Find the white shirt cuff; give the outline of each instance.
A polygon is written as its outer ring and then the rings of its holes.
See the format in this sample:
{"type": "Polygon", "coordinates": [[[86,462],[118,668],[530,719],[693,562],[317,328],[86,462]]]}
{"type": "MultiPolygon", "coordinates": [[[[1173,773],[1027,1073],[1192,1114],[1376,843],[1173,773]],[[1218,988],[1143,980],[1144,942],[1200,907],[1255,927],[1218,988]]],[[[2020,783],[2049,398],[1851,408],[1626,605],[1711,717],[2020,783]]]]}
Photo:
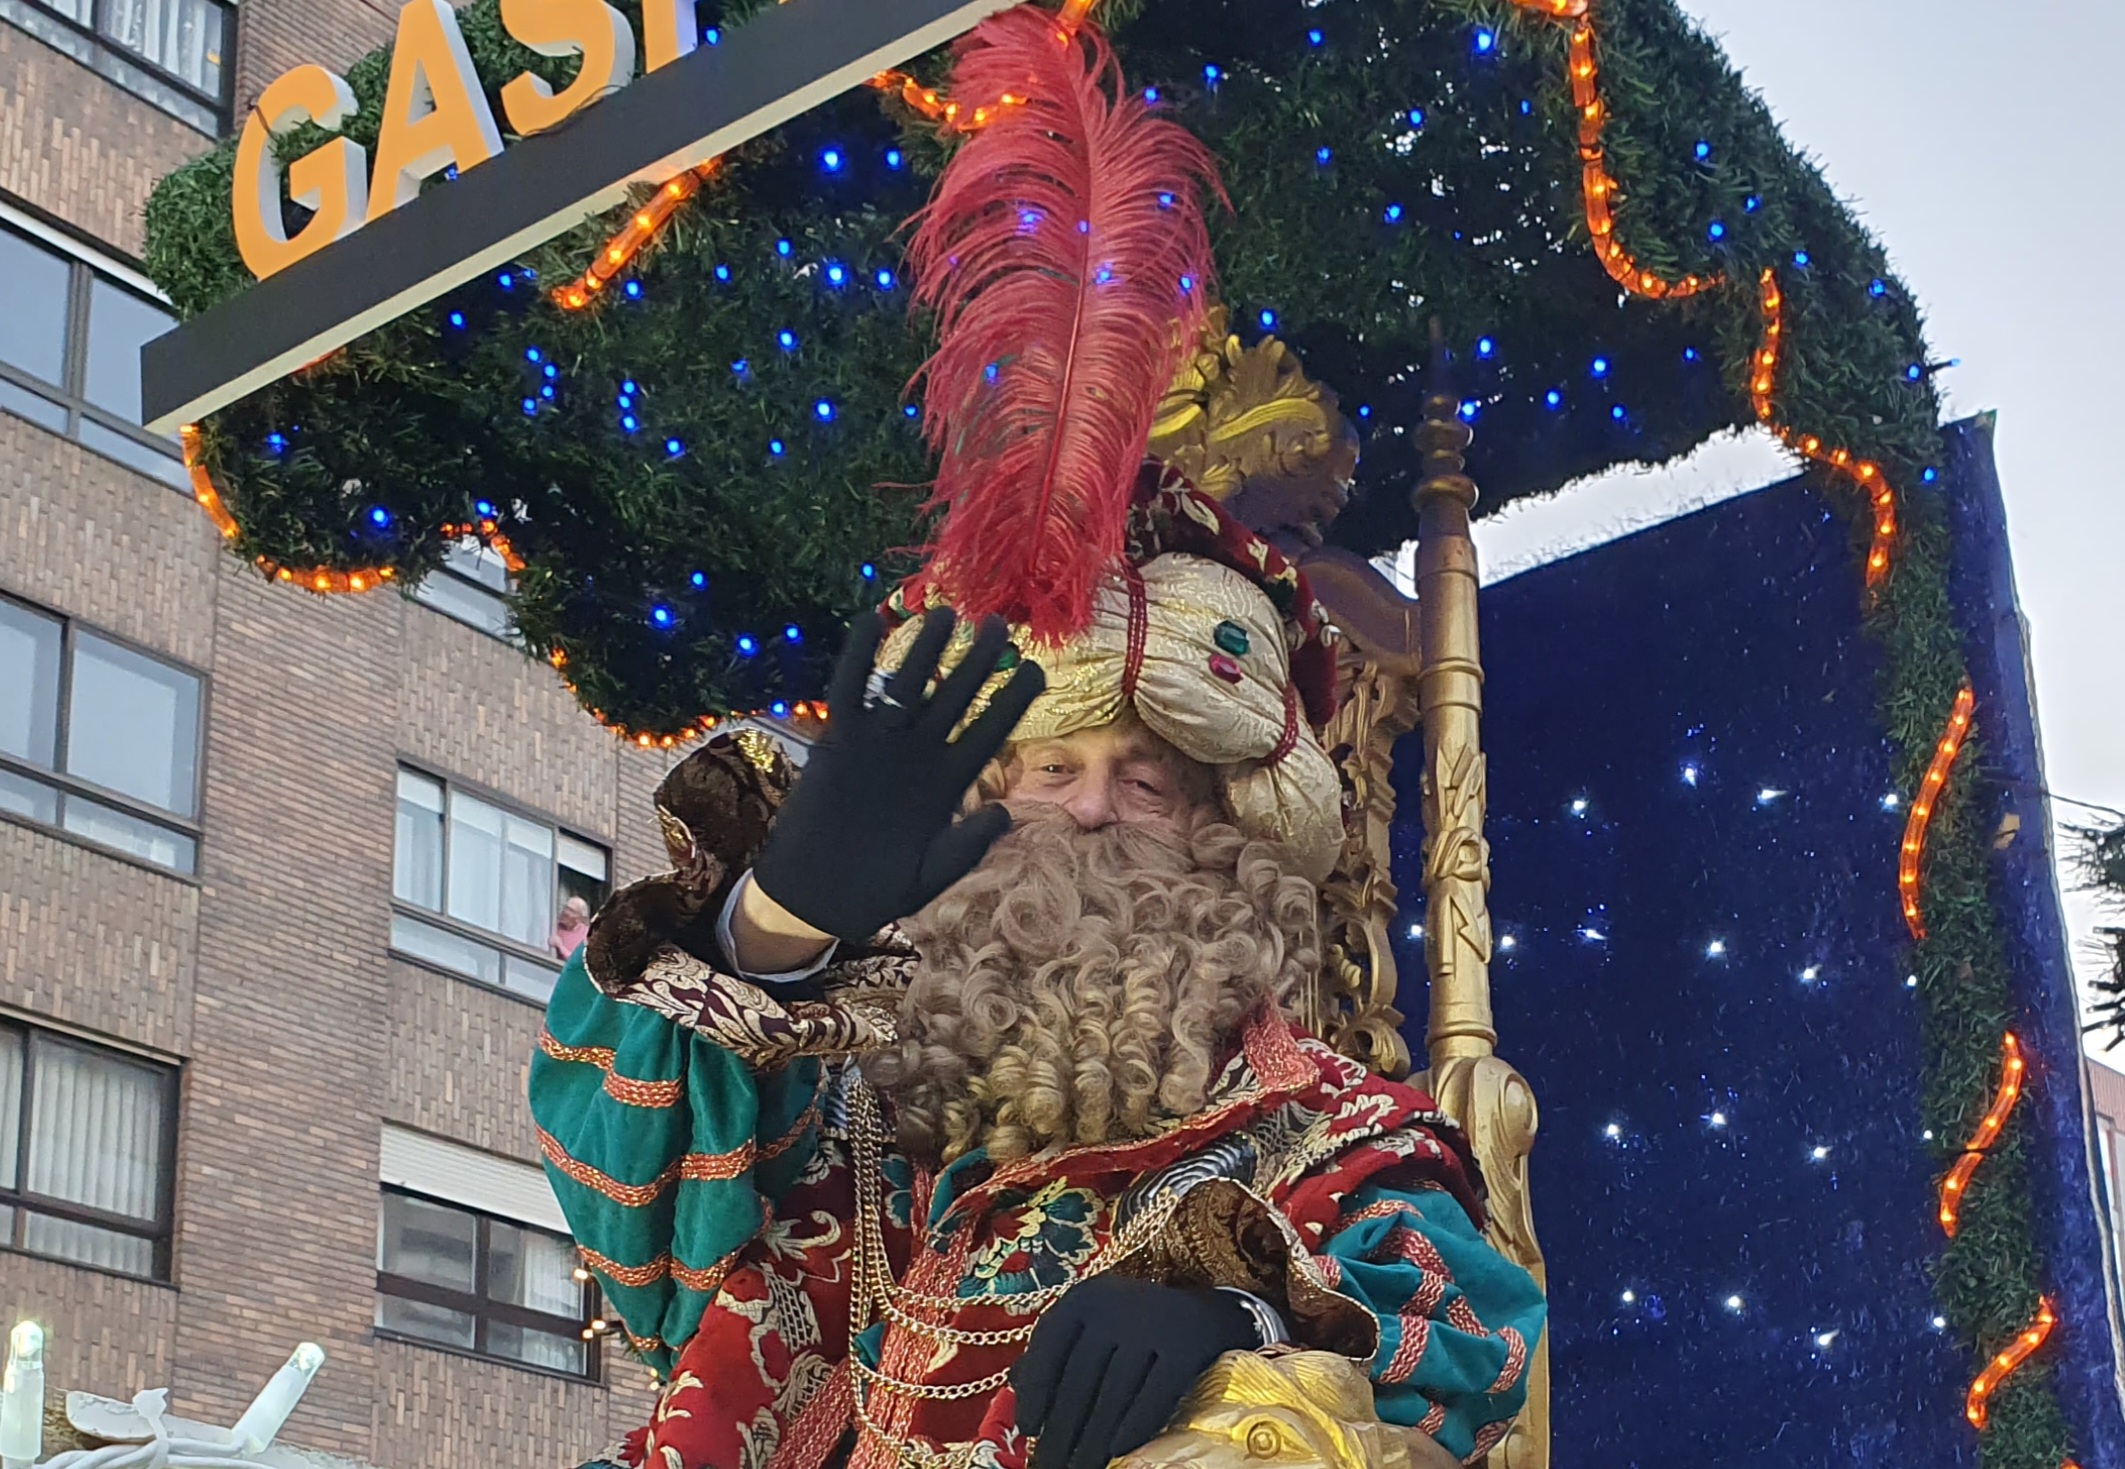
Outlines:
{"type": "Polygon", "coordinates": [[[810,979],[823,970],[832,960],[838,950],[839,940],[833,940],[810,964],[798,969],[776,973],[753,973],[738,967],[733,928],[733,919],[744,893],[754,880],[748,871],[733,887],[723,907],[717,924],[716,937],[722,953],[741,978],[754,983],[770,985],[791,985],[810,979]]]}

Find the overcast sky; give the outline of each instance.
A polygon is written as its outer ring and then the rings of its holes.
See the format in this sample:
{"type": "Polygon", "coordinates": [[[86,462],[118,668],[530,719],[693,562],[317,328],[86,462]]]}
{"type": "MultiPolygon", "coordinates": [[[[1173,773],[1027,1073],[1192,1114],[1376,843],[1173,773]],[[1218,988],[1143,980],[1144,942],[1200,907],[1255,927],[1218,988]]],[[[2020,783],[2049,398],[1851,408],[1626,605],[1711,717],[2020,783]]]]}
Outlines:
{"type": "MultiPolygon", "coordinates": [[[[2013,5],[1950,0],[1682,0],[1768,102],[1791,144],[1818,160],[1833,187],[1887,247],[1893,267],[1923,305],[1933,357],[1962,360],[1941,378],[1950,417],[1998,410],[1997,448],[2023,608],[2031,626],[2049,782],[2056,795],[2125,809],[2125,493],[2117,463],[2125,429],[2119,366],[2125,334],[2125,5],[2115,0],[2019,0],[2013,5]]],[[[1786,472],[1776,447],[1754,438],[1711,445],[1689,464],[1653,476],[1627,475],[1487,523],[1480,537],[1490,576],[1602,531],[1622,530],[1719,495],[1761,486],[1786,472]]],[[[2088,941],[2100,916],[2087,898],[2066,893],[2067,916],[2084,978],[2099,967],[2088,941]]],[[[2061,804],[2061,821],[2083,813],[2061,804]]]]}

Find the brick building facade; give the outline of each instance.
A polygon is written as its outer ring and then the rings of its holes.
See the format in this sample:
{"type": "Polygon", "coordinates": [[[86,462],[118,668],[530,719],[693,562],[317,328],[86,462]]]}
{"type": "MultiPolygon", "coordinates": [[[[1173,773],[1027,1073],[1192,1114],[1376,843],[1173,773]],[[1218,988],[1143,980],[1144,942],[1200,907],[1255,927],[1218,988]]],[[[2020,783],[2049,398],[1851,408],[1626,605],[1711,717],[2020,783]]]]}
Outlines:
{"type": "Polygon", "coordinates": [[[661,866],[649,796],[671,757],[628,747],[594,725],[549,671],[465,611],[494,601],[476,575],[450,588],[455,617],[394,592],[325,600],[270,583],[225,552],[167,448],[139,430],[116,365],[161,323],[135,257],[147,191],[288,64],[341,64],[388,37],[393,8],[370,0],[245,0],[239,13],[205,0],[164,0],[141,35],[133,0],[0,0],[0,1324],[33,1315],[48,1327],[50,1386],[119,1396],[167,1385],[185,1416],[229,1423],[299,1339],[319,1341],[329,1357],[285,1438],[389,1468],[576,1464],[648,1417],[647,1374],[610,1343],[579,1340],[598,1302],[553,1261],[564,1248],[523,1091],[561,904],[661,866]]]}

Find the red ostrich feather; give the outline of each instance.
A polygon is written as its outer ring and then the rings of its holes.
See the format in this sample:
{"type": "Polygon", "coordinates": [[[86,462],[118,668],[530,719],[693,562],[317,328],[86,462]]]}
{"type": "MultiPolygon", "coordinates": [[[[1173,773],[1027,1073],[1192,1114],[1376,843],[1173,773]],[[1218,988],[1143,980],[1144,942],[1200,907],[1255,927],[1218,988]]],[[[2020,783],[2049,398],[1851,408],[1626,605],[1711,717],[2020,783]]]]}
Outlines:
{"type": "Polygon", "coordinates": [[[1202,330],[1213,264],[1200,196],[1221,193],[1207,149],[1180,125],[1157,116],[1123,81],[1112,48],[1092,25],[1066,32],[1051,16],[1027,4],[987,20],[960,44],[952,90],[963,101],[1003,99],[944,171],[908,245],[917,305],[936,313],[940,341],[921,371],[927,439],[941,462],[929,508],[943,508],[921,580],[971,618],[999,613],[1052,644],[1085,627],[1098,579],[1121,559],[1126,515],[1159,400],[1202,330]]]}

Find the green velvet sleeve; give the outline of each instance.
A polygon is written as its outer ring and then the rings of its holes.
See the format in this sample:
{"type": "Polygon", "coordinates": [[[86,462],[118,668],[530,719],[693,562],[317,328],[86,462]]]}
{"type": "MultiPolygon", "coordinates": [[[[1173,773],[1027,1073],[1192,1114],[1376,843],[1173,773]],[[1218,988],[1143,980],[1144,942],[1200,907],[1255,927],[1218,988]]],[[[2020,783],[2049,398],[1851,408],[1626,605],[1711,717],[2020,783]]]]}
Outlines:
{"type": "Polygon", "coordinates": [[[823,1063],[806,1056],[758,1072],[738,1056],[653,1009],[608,998],[589,980],[580,949],[560,975],[530,1072],[529,1098],[549,1178],[583,1256],[640,1355],[656,1370],[667,1372],[738,1253],[762,1227],[773,1200],[799,1176],[816,1145],[823,1063]]]}
{"type": "Polygon", "coordinates": [[[1452,1196],[1437,1190],[1405,1191],[1368,1184],[1351,1197],[1339,1230],[1331,1236],[1320,1257],[1340,1291],[1372,1311],[1380,1322],[1380,1347],[1372,1365],[1377,1410],[1386,1422],[1421,1429],[1462,1460],[1493,1444],[1526,1402],[1526,1370],[1545,1323],[1546,1302],[1531,1274],[1490,1247],[1452,1196]]]}

